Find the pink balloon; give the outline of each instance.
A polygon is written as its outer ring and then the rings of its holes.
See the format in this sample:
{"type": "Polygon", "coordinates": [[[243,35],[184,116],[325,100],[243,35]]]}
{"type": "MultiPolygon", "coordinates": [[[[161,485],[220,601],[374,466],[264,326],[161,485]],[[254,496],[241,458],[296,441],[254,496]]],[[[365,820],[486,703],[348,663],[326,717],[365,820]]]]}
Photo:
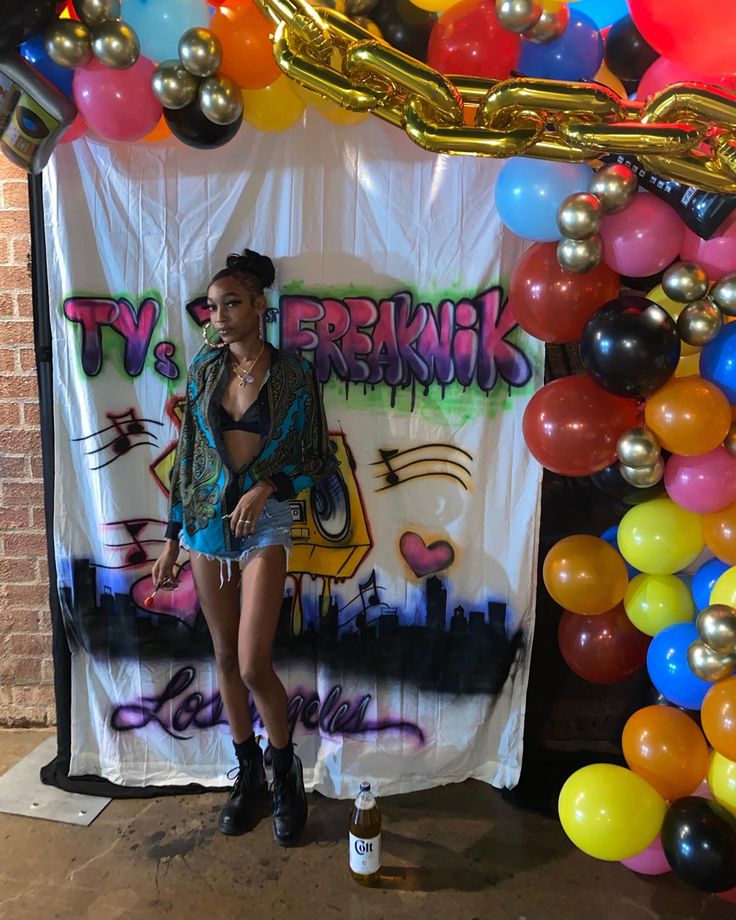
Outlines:
{"type": "Polygon", "coordinates": [[[696,261],[703,267],[712,282],[719,280],[723,276],[736,271],[736,221],[732,217],[720,228],[717,234],[707,241],[703,240],[689,229],[685,229],[680,255],[683,260],[696,261]]]}
{"type": "Polygon", "coordinates": [[[62,144],[71,143],[84,135],[87,131],[87,124],[79,113],[78,113],[74,120],[64,134],[59,142],[62,144]]]}
{"type": "Polygon", "coordinates": [[[694,456],[672,455],[667,462],[664,480],[666,489],[670,497],[679,505],[687,510],[701,514],[713,513],[721,510],[736,501],[736,458],[732,457],[724,448],[720,446],[710,452],[694,456]]]}
{"type": "Polygon", "coordinates": [[[651,95],[676,83],[703,83],[733,89],[736,84],[736,79],[733,75],[723,76],[706,75],[687,65],[676,62],[660,56],[647,70],[639,84],[636,95],[637,100],[645,101],[651,95]]]}
{"type": "Polygon", "coordinates": [[[680,218],[669,205],[647,192],[639,192],[622,212],[606,217],[602,224],[601,235],[603,242],[603,259],[613,269],[623,275],[631,277],[644,277],[655,274],[669,265],[676,257],[682,245],[685,228],[680,218]]]}
{"type": "Polygon", "coordinates": [[[633,871],[640,874],[653,876],[664,874],[672,870],[666,858],[660,836],[658,836],[649,847],[632,857],[621,860],[622,864],[633,871]]]}
{"type": "Polygon", "coordinates": [[[151,80],[155,67],[153,62],[142,56],[133,66],[123,70],[111,69],[95,60],[75,71],[73,83],[74,98],[80,113],[87,122],[90,129],[104,139],[131,142],[143,138],[155,128],[163,114],[162,106],[153,94],[151,80]]]}

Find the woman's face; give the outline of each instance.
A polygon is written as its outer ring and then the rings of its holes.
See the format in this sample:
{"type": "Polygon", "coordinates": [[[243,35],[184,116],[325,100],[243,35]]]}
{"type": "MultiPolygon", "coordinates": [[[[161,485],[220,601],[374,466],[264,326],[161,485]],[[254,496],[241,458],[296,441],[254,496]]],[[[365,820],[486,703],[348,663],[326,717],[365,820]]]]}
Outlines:
{"type": "Polygon", "coordinates": [[[212,283],[208,289],[208,304],[211,322],[225,342],[229,344],[257,335],[266,304],[266,298],[261,294],[255,294],[249,287],[233,276],[225,276],[212,283]]]}

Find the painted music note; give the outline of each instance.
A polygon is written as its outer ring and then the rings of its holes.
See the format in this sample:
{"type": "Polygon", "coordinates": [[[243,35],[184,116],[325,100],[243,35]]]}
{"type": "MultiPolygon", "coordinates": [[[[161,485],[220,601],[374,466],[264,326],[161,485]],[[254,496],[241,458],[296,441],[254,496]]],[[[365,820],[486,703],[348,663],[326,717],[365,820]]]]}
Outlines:
{"type": "Polygon", "coordinates": [[[165,522],[153,519],[133,519],[103,524],[102,528],[123,528],[125,533],[120,536],[131,538],[124,542],[105,542],[103,545],[113,550],[120,551],[125,561],[119,565],[102,565],[103,568],[118,569],[137,567],[149,563],[153,557],[149,553],[148,547],[154,545],[163,545],[166,541],[161,538],[144,538],[144,531],[153,524],[160,528],[165,526],[165,522]]]}
{"type": "Polygon", "coordinates": [[[385,483],[374,491],[379,492],[387,490],[417,479],[432,477],[448,478],[456,481],[465,491],[469,490],[471,471],[465,464],[465,460],[472,462],[473,458],[467,451],[452,444],[432,443],[406,449],[379,449],[380,460],[372,462],[369,466],[382,468],[375,471],[375,477],[385,483]]]}
{"type": "Polygon", "coordinates": [[[139,418],[136,414],[137,409],[133,408],[121,413],[107,413],[106,416],[111,424],[88,435],[70,439],[74,442],[88,441],[93,438],[101,438],[105,443],[86,452],[86,456],[104,455],[107,451],[113,456],[96,466],[89,466],[92,471],[102,469],[128,453],[137,446],[157,446],[158,435],[145,426],[154,425],[163,426],[162,422],[155,420],[139,418]]]}

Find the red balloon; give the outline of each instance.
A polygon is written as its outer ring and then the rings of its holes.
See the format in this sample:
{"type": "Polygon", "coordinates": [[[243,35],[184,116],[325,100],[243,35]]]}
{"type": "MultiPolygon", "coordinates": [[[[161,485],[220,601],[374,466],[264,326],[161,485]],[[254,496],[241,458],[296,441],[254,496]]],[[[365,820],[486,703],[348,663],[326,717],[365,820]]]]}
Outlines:
{"type": "Polygon", "coordinates": [[[617,441],[622,433],[637,424],[637,402],[613,395],[601,389],[588,376],[567,376],[547,384],[533,396],[526,409],[523,421],[523,434],[529,450],[542,465],[553,472],[568,476],[586,476],[603,469],[613,463],[616,458],[617,441]]]}
{"type": "Polygon", "coordinates": [[[428,50],[428,65],[444,73],[499,79],[507,78],[518,62],[521,45],[521,37],[505,29],[499,22],[493,0],[461,0],[442,15],[433,28],[430,36],[428,50]]]}
{"type": "Polygon", "coordinates": [[[573,274],[562,269],[557,258],[557,242],[542,242],[534,245],[523,254],[512,274],[509,293],[509,306],[520,326],[531,335],[548,343],[566,343],[579,341],[585,323],[598,308],[617,297],[620,291],[620,276],[603,262],[587,273],[573,274]]]}
{"type": "Polygon", "coordinates": [[[628,618],[622,603],[611,610],[598,616],[585,616],[564,611],[560,620],[558,631],[559,646],[563,657],[572,671],[583,679],[593,683],[608,685],[623,681],[644,667],[651,638],[637,630],[628,618]]]}

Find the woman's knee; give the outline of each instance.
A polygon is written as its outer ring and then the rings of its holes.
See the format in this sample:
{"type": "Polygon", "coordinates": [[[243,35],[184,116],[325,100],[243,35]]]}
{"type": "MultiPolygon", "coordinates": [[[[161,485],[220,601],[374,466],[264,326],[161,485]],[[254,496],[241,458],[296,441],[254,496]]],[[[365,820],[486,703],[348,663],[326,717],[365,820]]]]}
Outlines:
{"type": "Polygon", "coordinates": [[[215,661],[218,672],[228,676],[237,675],[239,668],[238,656],[236,648],[220,647],[215,646],[215,661]]]}
{"type": "Polygon", "coordinates": [[[243,682],[250,690],[256,692],[268,686],[272,679],[273,675],[273,670],[270,661],[262,661],[252,658],[247,658],[240,662],[240,675],[243,682]]]}

